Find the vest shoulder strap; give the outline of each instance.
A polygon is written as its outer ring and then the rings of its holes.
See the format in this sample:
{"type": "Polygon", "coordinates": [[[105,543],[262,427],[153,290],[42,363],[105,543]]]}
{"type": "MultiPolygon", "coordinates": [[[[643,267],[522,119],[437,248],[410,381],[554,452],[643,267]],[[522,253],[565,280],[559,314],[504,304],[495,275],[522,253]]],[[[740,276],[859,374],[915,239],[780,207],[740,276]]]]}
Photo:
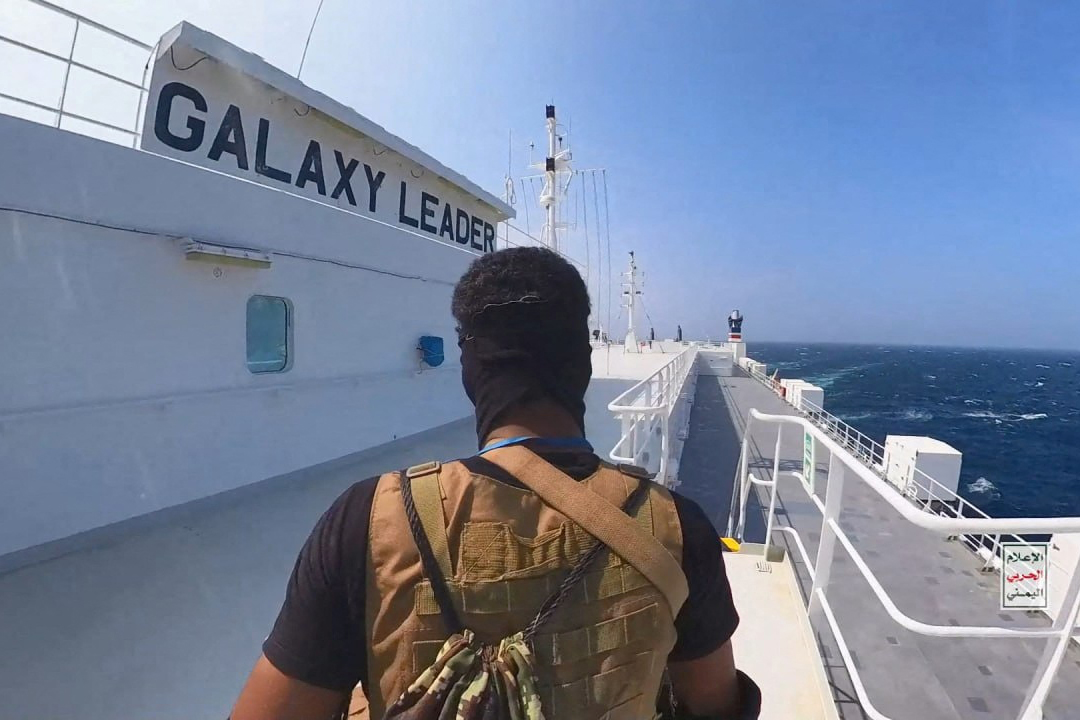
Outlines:
{"type": "Polygon", "coordinates": [[[432,473],[437,473],[441,467],[441,463],[437,461],[430,461],[409,467],[405,471],[406,476],[413,479],[432,473]]]}
{"type": "Polygon", "coordinates": [[[436,562],[446,580],[454,577],[447,532],[443,501],[443,494],[439,481],[441,464],[437,462],[430,462],[408,468],[405,472],[406,476],[410,481],[418,518],[429,543],[436,562]]]}
{"type": "Polygon", "coordinates": [[[625,464],[619,464],[614,467],[624,475],[628,475],[635,478],[643,480],[651,480],[653,475],[643,468],[635,465],[625,464]]]}

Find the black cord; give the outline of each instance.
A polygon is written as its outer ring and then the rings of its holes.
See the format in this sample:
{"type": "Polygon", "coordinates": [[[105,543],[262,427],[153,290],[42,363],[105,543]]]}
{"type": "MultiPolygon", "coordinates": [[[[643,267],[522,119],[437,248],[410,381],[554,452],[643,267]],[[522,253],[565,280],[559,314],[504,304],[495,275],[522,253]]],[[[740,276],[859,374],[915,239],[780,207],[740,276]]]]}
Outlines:
{"type": "Polygon", "coordinates": [[[186,71],[191,69],[208,58],[209,56],[205,55],[186,67],[181,67],[176,64],[174,53],[174,46],[170,46],[169,50],[170,60],[174,68],[180,71],[186,71]]]}
{"type": "MultiPolygon", "coordinates": [[[[597,540],[595,544],[578,562],[564,579],[557,590],[545,600],[537,614],[524,631],[523,636],[526,642],[531,642],[537,632],[550,618],[553,613],[564,601],[571,591],[577,587],[602,553],[608,549],[607,545],[597,540]]],[[[649,481],[643,480],[627,498],[622,507],[623,512],[628,515],[633,512],[644,498],[650,485],[649,481]]]]}
{"type": "Polygon", "coordinates": [[[421,557],[421,563],[430,583],[443,620],[451,634],[461,633],[465,630],[451,598],[446,581],[436,560],[417,513],[411,487],[411,480],[406,473],[400,473],[401,490],[406,514],[413,538],[421,557]]]}

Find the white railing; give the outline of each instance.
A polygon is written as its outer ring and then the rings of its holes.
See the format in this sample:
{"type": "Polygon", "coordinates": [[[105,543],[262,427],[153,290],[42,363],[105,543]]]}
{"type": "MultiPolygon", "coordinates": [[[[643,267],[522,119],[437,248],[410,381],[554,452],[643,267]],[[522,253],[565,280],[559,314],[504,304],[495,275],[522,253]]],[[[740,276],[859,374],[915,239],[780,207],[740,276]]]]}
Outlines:
{"type": "Polygon", "coordinates": [[[608,455],[613,461],[641,466],[656,473],[656,481],[667,486],[677,476],[677,460],[681,453],[681,446],[686,437],[693,394],[697,347],[687,347],[661,368],[620,395],[607,407],[621,422],[621,436],[608,455]]]}
{"type": "Polygon", "coordinates": [[[1048,642],[1018,716],[1018,720],[1041,720],[1043,706],[1061,664],[1080,615],[1080,558],[1073,572],[1057,618],[1049,628],[1022,628],[995,626],[946,626],[924,623],[905,614],[895,604],[845,533],[839,522],[845,479],[848,472],[869,486],[906,520],[916,526],[947,535],[1054,534],[1080,531],[1080,517],[1042,518],[947,517],[925,511],[906,501],[882,478],[808,417],[766,414],[752,408],[744,436],[733,503],[736,510],[729,519],[728,534],[741,539],[745,524],[746,508],[752,485],[768,488],[770,497],[765,542],[770,543],[773,531],[778,480],[785,476],[795,478],[821,513],[820,538],[815,561],[811,562],[797,530],[788,526],[774,529],[793,536],[811,579],[811,588],[807,595],[811,619],[819,610],[828,623],[864,710],[872,720],[891,720],[873,706],[826,595],[837,542],[844,549],[891,618],[909,631],[928,636],[1020,639],[1047,638],[1048,642]],[[782,431],[785,425],[799,426],[830,452],[828,482],[823,502],[812,490],[800,472],[778,471],[782,431]],[[760,480],[749,473],[750,429],[754,421],[777,424],[778,428],[772,480],[760,480]]]}
{"type": "MultiPolygon", "coordinates": [[[[881,478],[887,480],[886,453],[884,446],[833,414],[803,398],[799,407],[781,394],[780,385],[762,373],[749,369],[749,374],[784,399],[881,478]]],[[[952,489],[939,482],[916,467],[910,467],[911,479],[903,489],[889,483],[891,487],[921,509],[944,517],[963,518],[991,518],[987,513],[952,489]]],[[[956,537],[970,550],[982,559],[984,572],[997,568],[998,549],[1002,541],[1028,543],[1026,539],[1015,535],[959,533],[956,537]]]]}
{"type": "Polygon", "coordinates": [[[16,73],[6,78],[16,84],[6,92],[0,86],[0,98],[24,110],[28,119],[43,120],[51,116],[51,125],[78,130],[80,124],[119,134],[133,146],[137,145],[140,112],[147,89],[146,79],[152,46],[45,0],[4,0],[0,25],[0,46],[23,51],[19,62],[27,61],[26,71],[36,77],[32,83],[16,73]],[[128,93],[132,102],[130,125],[119,124],[116,118],[120,115],[108,100],[101,100],[102,90],[93,87],[93,82],[103,80],[112,87],[128,93]],[[141,79],[132,71],[127,78],[106,63],[82,61],[78,56],[82,44],[88,44],[100,56],[103,51],[114,57],[129,59],[128,66],[141,72],[141,79]],[[69,85],[77,74],[88,87],[81,94],[83,100],[91,98],[107,109],[108,120],[101,113],[73,110],[69,105],[69,85]],[[48,97],[49,81],[46,70],[54,69],[60,87],[55,101],[48,97]],[[138,67],[131,65],[137,59],[138,67]]]}

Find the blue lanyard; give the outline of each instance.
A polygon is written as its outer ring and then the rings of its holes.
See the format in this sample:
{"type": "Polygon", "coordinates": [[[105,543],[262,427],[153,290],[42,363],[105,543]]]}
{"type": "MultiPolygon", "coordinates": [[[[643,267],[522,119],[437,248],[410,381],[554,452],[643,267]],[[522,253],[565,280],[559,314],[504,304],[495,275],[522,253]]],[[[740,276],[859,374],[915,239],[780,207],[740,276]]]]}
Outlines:
{"type": "Polygon", "coordinates": [[[481,449],[477,454],[482,455],[489,451],[504,447],[521,444],[525,442],[531,442],[538,445],[553,447],[578,448],[593,452],[593,447],[585,438],[577,437],[550,438],[530,436],[518,436],[497,441],[481,449]]]}

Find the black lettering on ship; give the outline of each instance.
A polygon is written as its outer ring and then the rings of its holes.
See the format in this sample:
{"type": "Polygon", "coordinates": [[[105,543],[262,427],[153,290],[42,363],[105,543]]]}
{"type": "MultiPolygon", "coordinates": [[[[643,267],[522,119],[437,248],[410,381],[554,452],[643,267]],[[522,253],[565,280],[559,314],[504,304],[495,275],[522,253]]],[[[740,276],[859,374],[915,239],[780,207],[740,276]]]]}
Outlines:
{"type": "MultiPolygon", "coordinates": [[[[356,175],[361,163],[335,148],[327,151],[333,158],[333,163],[324,165],[323,150],[318,140],[309,139],[303,154],[290,165],[282,159],[280,149],[273,153],[271,120],[264,118],[245,118],[238,106],[230,104],[216,128],[207,128],[209,105],[205,96],[195,88],[182,82],[173,81],[163,85],[157,100],[153,126],[154,136],[164,145],[184,153],[203,152],[209,161],[235,166],[237,170],[248,171],[273,181],[325,196],[330,188],[330,199],[356,207],[364,204],[355,197],[362,190],[356,175]],[[254,169],[250,168],[248,139],[255,126],[254,169]],[[174,113],[182,124],[182,130],[171,128],[174,113]]],[[[398,197],[398,222],[409,228],[486,253],[494,251],[496,231],[493,224],[425,190],[417,190],[402,180],[398,197]]],[[[381,189],[388,174],[365,163],[363,167],[366,183],[368,213],[376,213],[381,189]]]]}

